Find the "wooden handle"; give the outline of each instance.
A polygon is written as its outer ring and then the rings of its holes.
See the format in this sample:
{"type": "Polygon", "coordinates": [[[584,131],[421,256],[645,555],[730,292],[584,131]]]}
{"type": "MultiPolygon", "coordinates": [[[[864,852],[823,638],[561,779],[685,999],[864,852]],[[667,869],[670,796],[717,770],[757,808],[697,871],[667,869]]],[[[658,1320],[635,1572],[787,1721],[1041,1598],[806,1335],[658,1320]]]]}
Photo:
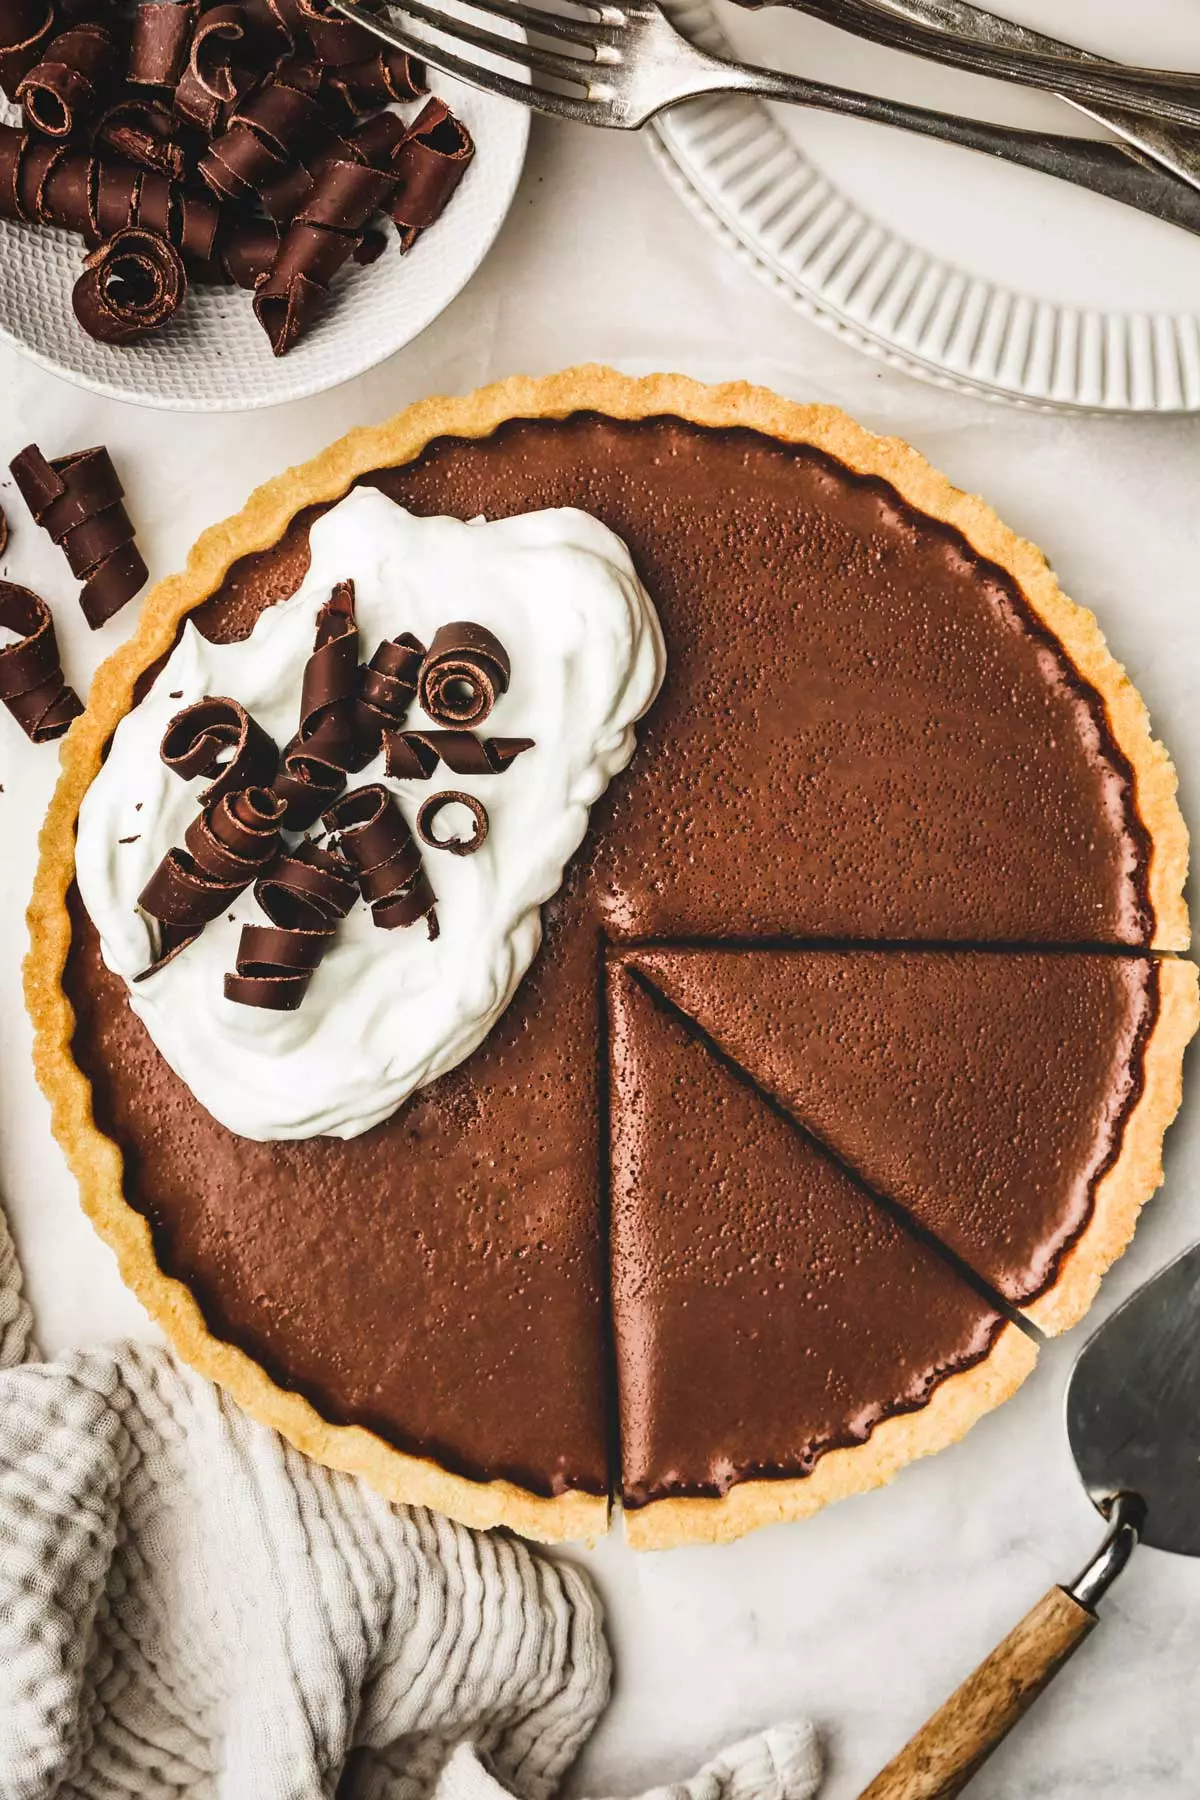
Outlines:
{"type": "Polygon", "coordinates": [[[949,1800],[961,1791],[1097,1623],[1097,1617],[1062,1588],[1053,1587],[939,1709],[863,1793],[859,1800],[949,1800]]]}

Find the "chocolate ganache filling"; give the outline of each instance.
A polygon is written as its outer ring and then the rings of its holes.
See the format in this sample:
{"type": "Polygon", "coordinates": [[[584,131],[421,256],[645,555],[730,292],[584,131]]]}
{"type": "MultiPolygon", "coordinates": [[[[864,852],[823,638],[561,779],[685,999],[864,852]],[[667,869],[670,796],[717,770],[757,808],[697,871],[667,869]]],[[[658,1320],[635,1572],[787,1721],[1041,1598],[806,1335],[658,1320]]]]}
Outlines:
{"type": "MultiPolygon", "coordinates": [[[[1153,936],[1146,833],[1101,700],[1039,623],[1012,578],[877,479],[857,476],[820,452],[740,429],[706,430],[671,417],[630,424],[582,413],[565,421],[515,420],[484,441],[438,440],[414,463],[368,479],[414,513],[497,518],[555,505],[585,508],[624,538],[661,617],[669,672],[631,765],[593,810],[590,834],[545,914],[545,944],[512,1004],[473,1057],[360,1138],[258,1144],[229,1134],[201,1109],[147,1040],[79,907],[66,985],[78,1015],[75,1055],[94,1085],[97,1120],[125,1152],[127,1197],[150,1221],[161,1266],[193,1288],[212,1332],[245,1348],[281,1385],[303,1392],[329,1421],[366,1424],[393,1444],[474,1478],[506,1477],[538,1493],[609,1490],[617,1426],[614,1360],[629,1374],[637,1346],[610,1310],[609,1116],[604,947],[643,941],[954,946],[1147,947],[1153,936]]],[[[852,1359],[857,1328],[902,1347],[875,1360],[871,1400],[848,1362],[797,1431],[764,1410],[755,1443],[714,1423],[698,1383],[673,1392],[670,1432],[648,1427],[644,1465],[630,1474],[629,1497],[718,1492],[748,1472],[803,1473],[828,1444],[846,1441],[846,1393],[866,1421],[895,1414],[985,1352],[997,1315],[968,1300],[949,1264],[921,1273],[942,1294],[913,1327],[906,1281],[838,1283],[839,1357],[852,1359]]],[[[310,510],[271,549],[241,561],[194,621],[219,642],[245,636],[264,607],[294,591],[306,566],[310,510]]],[[[1025,1299],[1052,1281],[1063,1221],[1034,1203],[1004,1223],[1006,1281],[1025,1299]]],[[[1047,1119],[1077,1106],[1077,1070],[1050,1050],[1055,1028],[1041,1006],[1019,1013],[1023,1052],[1044,1078],[1047,1119]]],[[[661,1215],[645,1255],[672,1263],[671,1306],[708,1282],[686,1214],[661,1215]]],[[[765,1282],[755,1301],[768,1340],[795,1294],[765,1282]]],[[[1089,1074],[1128,1093],[1128,1069],[1089,1074]]],[[[613,1246],[629,1297],[628,1243],[613,1246]]],[[[965,983],[963,1009],[989,1005],[965,983]]],[[[667,1291],[648,1265],[646,1292],[667,1291]]],[[[1076,1192],[1072,1231],[1089,1204],[1076,1192]]]]}

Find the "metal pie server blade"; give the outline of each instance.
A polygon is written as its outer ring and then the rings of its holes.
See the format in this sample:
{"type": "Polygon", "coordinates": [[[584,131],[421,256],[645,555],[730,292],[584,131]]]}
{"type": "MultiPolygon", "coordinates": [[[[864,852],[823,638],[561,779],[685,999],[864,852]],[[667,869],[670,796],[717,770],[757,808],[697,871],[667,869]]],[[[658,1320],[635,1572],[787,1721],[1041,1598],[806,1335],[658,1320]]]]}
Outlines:
{"type": "Polygon", "coordinates": [[[1131,1297],[1096,1331],[1078,1356],[1067,1387],[1066,1418],[1070,1446],[1090,1497],[1109,1524],[1106,1539],[1082,1573],[1070,1585],[1052,1587],[860,1796],[860,1800],[949,1800],[964,1789],[989,1755],[1098,1623],[1095,1607],[1127,1563],[1138,1541],[1171,1552],[1200,1556],[1200,1244],[1181,1255],[1131,1297]]]}
{"type": "Polygon", "coordinates": [[[1093,1335],[1077,1359],[1068,1388],[1066,1406],[1067,1429],[1076,1464],[1091,1498],[1108,1515],[1113,1495],[1124,1492],[1139,1496],[1146,1507],[1139,1533],[1141,1542],[1157,1549],[1200,1556],[1200,1244],[1181,1255],[1131,1297],[1093,1335]]]}

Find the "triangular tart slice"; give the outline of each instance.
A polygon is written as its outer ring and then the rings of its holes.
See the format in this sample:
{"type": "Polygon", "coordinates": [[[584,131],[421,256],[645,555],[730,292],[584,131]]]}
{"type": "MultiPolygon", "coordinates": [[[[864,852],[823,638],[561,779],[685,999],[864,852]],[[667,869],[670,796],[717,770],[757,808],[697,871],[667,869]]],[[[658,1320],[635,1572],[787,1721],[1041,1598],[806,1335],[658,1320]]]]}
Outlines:
{"type": "Polygon", "coordinates": [[[731,1538],[759,1524],[807,1516],[829,1501],[880,1485],[913,1458],[946,1446],[1013,1391],[1035,1363],[1033,1343],[974,1291],[939,1255],[901,1226],[830,1158],[662,1006],[636,978],[616,964],[609,984],[613,1314],[627,1536],[639,1548],[731,1538]]]}
{"type": "Polygon", "coordinates": [[[1052,1333],[1075,1323],[1090,1303],[1101,1275],[1130,1239],[1141,1206],[1162,1179],[1162,1136],[1179,1105],[1183,1051],[1197,1024],[1197,970],[1184,961],[1103,953],[864,948],[663,949],[630,952],[629,964],[873,1190],[902,1206],[1002,1297],[1052,1333]]]}

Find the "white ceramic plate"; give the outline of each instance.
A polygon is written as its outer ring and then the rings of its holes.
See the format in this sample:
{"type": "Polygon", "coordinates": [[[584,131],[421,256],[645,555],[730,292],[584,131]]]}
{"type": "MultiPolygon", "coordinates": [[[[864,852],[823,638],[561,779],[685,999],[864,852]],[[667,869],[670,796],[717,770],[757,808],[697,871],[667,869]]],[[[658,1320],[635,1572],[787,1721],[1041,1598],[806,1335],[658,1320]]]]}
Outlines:
{"type": "Polygon", "coordinates": [[[390,224],[388,250],[370,267],[349,266],[335,281],[333,301],[313,331],[285,357],[276,360],[252,310],[251,296],[243,290],[193,286],[184,309],[169,325],[140,345],[117,349],[94,343],[77,325],[70,304],[81,261],[82,241],[65,233],[0,220],[0,333],[39,364],[97,393],[146,405],[185,411],[240,411],[308,397],[361,374],[402,348],[435,319],[470,279],[495,238],[513,199],[528,145],[529,115],[525,110],[435,74],[432,85],[470,129],[478,151],[444,216],[403,257],[390,224]]]}
{"type": "MultiPolygon", "coordinates": [[[[1200,239],[1062,182],[880,127],[742,99],[718,97],[664,114],[651,141],[684,201],[752,268],[808,314],[863,349],[934,382],[1044,407],[1174,413],[1200,411],[1200,239]]],[[[782,6],[751,13],[719,0],[665,0],[680,29],[712,51],[951,110],[1052,131],[1100,135],[1054,98],[1000,86],[866,45],[782,6]]],[[[1126,60],[1200,69],[1194,0],[990,0],[996,11],[1126,60]]]]}

